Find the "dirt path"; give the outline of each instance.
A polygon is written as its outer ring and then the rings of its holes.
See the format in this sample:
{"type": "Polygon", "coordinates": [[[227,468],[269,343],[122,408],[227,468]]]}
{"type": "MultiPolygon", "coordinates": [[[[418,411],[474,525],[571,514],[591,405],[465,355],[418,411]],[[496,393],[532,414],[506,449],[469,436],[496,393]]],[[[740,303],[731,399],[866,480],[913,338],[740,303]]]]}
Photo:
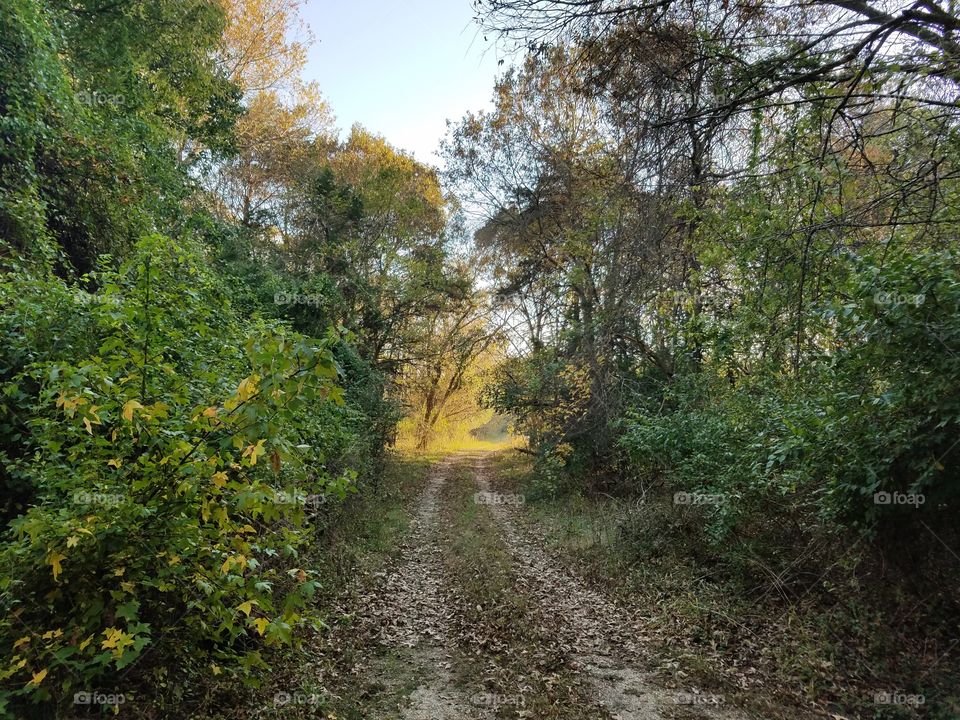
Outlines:
{"type": "MultiPolygon", "coordinates": [[[[361,716],[379,720],[483,720],[496,717],[638,720],[702,719],[739,720],[750,717],[724,705],[723,698],[687,688],[686,692],[664,688],[645,669],[642,629],[623,610],[552,561],[540,540],[516,521],[514,508],[493,492],[488,460],[480,455],[455,455],[436,465],[418,502],[411,528],[397,560],[363,596],[364,607],[355,608],[366,632],[375,638],[376,653],[357,664],[371,688],[361,716]],[[526,608],[515,622],[528,625],[517,637],[540,638],[551,656],[559,658],[559,678],[570,687],[569,698],[580,698],[581,706],[561,708],[563,700],[552,699],[547,705],[487,704],[476,700],[484,685],[464,672],[468,656],[477,667],[501,667],[509,655],[514,679],[539,670],[530,666],[542,648],[530,648],[515,639],[511,648],[491,647],[465,632],[464,588],[450,570],[451,534],[483,525],[508,567],[513,586],[497,589],[493,604],[526,608]],[[459,496],[462,507],[467,493],[476,494],[473,519],[458,512],[451,497],[459,496]],[[467,524],[455,528],[450,519],[457,517],[467,524]]],[[[493,557],[458,557],[459,567],[493,563],[493,557]]]]}
{"type": "MultiPolygon", "coordinates": [[[[448,477],[453,462],[452,458],[437,465],[431,473],[419,503],[397,567],[394,571],[388,574],[374,601],[366,610],[371,622],[376,625],[380,643],[386,648],[401,649],[399,657],[409,665],[404,669],[416,678],[417,685],[408,696],[408,704],[399,709],[402,720],[462,720],[479,717],[463,692],[454,685],[451,672],[454,651],[451,641],[451,622],[452,606],[447,595],[438,539],[437,510],[439,492],[448,477]]],[[[390,669],[381,662],[374,664],[375,675],[390,676],[390,669]]]]}

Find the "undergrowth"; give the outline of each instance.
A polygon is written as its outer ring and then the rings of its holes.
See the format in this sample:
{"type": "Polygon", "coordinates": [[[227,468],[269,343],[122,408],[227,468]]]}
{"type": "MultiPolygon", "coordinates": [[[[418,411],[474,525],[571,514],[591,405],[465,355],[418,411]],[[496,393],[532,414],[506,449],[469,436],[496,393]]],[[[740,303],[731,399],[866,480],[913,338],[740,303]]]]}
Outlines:
{"type": "Polygon", "coordinates": [[[844,535],[816,538],[814,543],[797,547],[776,572],[748,553],[736,537],[720,547],[710,542],[696,508],[679,506],[653,491],[645,496],[573,493],[545,497],[535,491],[539,481],[529,459],[512,452],[497,455],[497,471],[504,491],[524,492],[526,517],[544,531],[553,551],[584,576],[645,616],[664,671],[692,676],[706,685],[732,684],[744,688],[743,701],[761,711],[773,711],[771,700],[841,717],[850,712],[867,719],[926,718],[945,720],[958,717],[957,679],[960,672],[950,657],[950,635],[956,631],[956,619],[944,594],[910,583],[908,578],[883,575],[882,559],[869,538],[844,535]]]}

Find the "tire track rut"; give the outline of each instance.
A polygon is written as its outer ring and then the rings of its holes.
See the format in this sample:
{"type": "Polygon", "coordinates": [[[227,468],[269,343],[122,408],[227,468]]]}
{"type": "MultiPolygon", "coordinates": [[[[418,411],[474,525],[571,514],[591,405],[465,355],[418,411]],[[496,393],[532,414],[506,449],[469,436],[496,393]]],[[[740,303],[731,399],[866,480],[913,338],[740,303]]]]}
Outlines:
{"type": "MultiPolygon", "coordinates": [[[[489,503],[488,509],[500,528],[500,536],[512,555],[516,571],[550,633],[568,653],[573,667],[583,682],[591,688],[601,706],[616,720],[666,720],[679,717],[724,720],[746,720],[749,716],[735,709],[721,706],[722,698],[714,695],[668,690],[655,681],[652,674],[644,670],[643,632],[620,607],[553,562],[540,542],[521,530],[510,505],[489,503]]],[[[474,457],[474,478],[480,493],[491,493],[489,461],[487,457],[474,457]]]]}

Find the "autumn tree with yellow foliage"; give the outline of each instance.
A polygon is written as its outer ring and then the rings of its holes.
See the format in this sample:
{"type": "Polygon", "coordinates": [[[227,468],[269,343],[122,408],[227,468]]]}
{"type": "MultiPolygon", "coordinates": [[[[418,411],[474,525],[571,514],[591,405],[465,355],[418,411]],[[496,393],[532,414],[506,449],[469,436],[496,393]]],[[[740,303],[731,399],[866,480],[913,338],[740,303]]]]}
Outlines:
{"type": "Polygon", "coordinates": [[[304,82],[301,75],[306,59],[305,44],[296,37],[309,34],[298,16],[301,4],[295,0],[223,0],[227,18],[219,58],[220,67],[244,94],[245,113],[237,120],[235,136],[236,154],[221,164],[214,183],[215,191],[220,200],[220,212],[246,227],[278,225],[285,190],[295,181],[298,168],[310,155],[315,140],[331,136],[333,117],[316,84],[304,82]]]}
{"type": "Polygon", "coordinates": [[[400,425],[398,445],[423,451],[434,445],[466,440],[470,432],[490,420],[494,412],[480,404],[481,388],[493,367],[503,359],[504,337],[491,315],[488,299],[481,293],[472,294],[448,303],[420,319],[424,337],[429,338],[429,347],[405,367],[400,377],[400,387],[407,414],[400,425]]]}

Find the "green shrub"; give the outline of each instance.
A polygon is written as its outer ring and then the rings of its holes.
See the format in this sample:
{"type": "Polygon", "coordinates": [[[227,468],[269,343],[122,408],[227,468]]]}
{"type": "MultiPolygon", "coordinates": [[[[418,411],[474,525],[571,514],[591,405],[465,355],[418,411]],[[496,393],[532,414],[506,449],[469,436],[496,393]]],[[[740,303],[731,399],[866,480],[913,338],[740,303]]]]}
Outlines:
{"type": "Polygon", "coordinates": [[[244,321],[232,311],[215,276],[204,270],[200,257],[159,235],[141,241],[135,254],[116,270],[101,269],[94,278],[100,290],[92,294],[22,268],[7,274],[0,285],[3,306],[4,454],[8,485],[16,484],[19,503],[8,505],[9,529],[0,548],[0,642],[7,660],[0,670],[0,703],[17,707],[27,701],[60,700],[78,691],[95,689],[144,658],[208,665],[211,672],[249,673],[261,665],[260,644],[290,642],[296,627],[314,622],[308,602],[317,585],[313,573],[298,557],[308,539],[304,498],[311,493],[339,499],[352,489],[356,473],[341,462],[356,439],[333,351],[342,341],[333,333],[314,341],[272,321],[244,321]]]}
{"type": "MultiPolygon", "coordinates": [[[[659,478],[668,491],[720,496],[705,509],[712,536],[720,543],[733,531],[749,528],[760,546],[756,525],[768,514],[788,515],[800,524],[814,522],[823,526],[874,526],[893,518],[914,518],[956,504],[960,490],[954,464],[947,461],[960,430],[960,286],[954,258],[940,253],[887,257],[882,267],[862,260],[849,280],[848,300],[823,312],[835,335],[824,343],[831,348],[798,375],[759,373],[759,381],[748,377],[733,385],[718,372],[683,375],[661,385],[659,396],[638,398],[624,421],[619,444],[631,472],[648,482],[659,478]],[[875,501],[877,492],[925,498],[922,505],[875,501]]],[[[780,543],[794,539],[784,525],[780,543]]]]}

